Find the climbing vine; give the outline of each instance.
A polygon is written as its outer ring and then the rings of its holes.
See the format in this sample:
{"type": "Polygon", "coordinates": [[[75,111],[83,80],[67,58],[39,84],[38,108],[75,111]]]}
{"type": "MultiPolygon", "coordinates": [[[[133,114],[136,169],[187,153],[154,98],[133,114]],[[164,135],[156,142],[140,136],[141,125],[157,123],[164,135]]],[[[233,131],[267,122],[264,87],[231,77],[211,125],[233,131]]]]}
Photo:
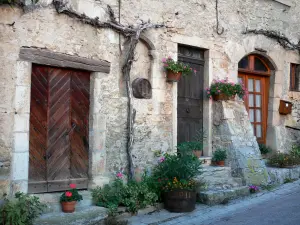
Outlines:
{"type": "Polygon", "coordinates": [[[80,14],[69,7],[67,4],[60,0],[54,0],[53,4],[56,10],[60,14],[65,14],[85,24],[91,25],[96,28],[110,28],[124,36],[126,38],[125,45],[125,50],[123,51],[122,68],[122,74],[124,79],[126,83],[126,89],[128,100],[128,109],[127,124],[128,134],[126,151],[127,155],[128,163],[128,168],[129,174],[128,178],[131,179],[134,177],[134,166],[132,156],[132,149],[134,141],[134,125],[135,121],[136,111],[133,106],[133,100],[131,83],[130,74],[134,57],[135,50],[140,38],[144,31],[151,28],[159,28],[166,27],[162,24],[153,24],[149,21],[142,21],[136,25],[128,25],[126,26],[120,23],[116,18],[112,9],[108,4],[107,11],[109,16],[109,20],[105,22],[101,22],[98,17],[94,18],[90,18],[84,14],[80,14]]]}
{"type": "Polygon", "coordinates": [[[300,54],[300,40],[298,43],[294,43],[288,39],[285,35],[277,31],[271,30],[264,30],[262,29],[258,30],[254,29],[250,29],[243,32],[243,34],[251,34],[262,35],[274,40],[281,45],[284,49],[289,50],[297,50],[300,54]]]}

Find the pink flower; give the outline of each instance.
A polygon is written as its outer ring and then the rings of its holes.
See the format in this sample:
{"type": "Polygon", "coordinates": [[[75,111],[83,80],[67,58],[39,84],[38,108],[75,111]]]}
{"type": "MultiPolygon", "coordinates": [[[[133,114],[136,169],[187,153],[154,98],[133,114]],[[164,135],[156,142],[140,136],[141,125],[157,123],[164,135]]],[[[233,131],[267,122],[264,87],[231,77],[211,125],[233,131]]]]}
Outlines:
{"type": "Polygon", "coordinates": [[[77,188],[76,187],[76,184],[72,184],[74,183],[70,184],[70,188],[73,189],[77,188]]]}
{"type": "Polygon", "coordinates": [[[165,158],[163,157],[158,161],[161,163],[165,161],[165,158]]]}
{"type": "Polygon", "coordinates": [[[219,93],[222,91],[218,90],[218,94],[219,93]]]}
{"type": "Polygon", "coordinates": [[[68,191],[64,194],[68,197],[71,197],[72,195],[72,193],[68,191]]]}
{"type": "Polygon", "coordinates": [[[170,56],[168,56],[168,59],[172,59],[172,57],[170,56]]]}
{"type": "Polygon", "coordinates": [[[198,71],[195,69],[194,72],[195,73],[198,71]]]}
{"type": "Polygon", "coordinates": [[[165,67],[168,67],[168,64],[164,64],[165,67]]]}
{"type": "Polygon", "coordinates": [[[207,94],[210,94],[210,91],[207,91],[207,94]]]}
{"type": "Polygon", "coordinates": [[[162,61],[164,63],[167,61],[166,58],[163,58],[162,61]]]}
{"type": "Polygon", "coordinates": [[[121,179],[123,176],[124,175],[120,172],[118,172],[116,176],[118,176],[116,177],[121,179]]]}

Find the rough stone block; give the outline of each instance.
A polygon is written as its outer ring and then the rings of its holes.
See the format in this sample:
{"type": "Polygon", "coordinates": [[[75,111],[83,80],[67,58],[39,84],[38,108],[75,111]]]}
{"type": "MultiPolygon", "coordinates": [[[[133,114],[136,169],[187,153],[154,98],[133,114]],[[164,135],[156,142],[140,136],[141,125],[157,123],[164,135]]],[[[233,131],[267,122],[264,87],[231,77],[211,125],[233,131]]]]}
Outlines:
{"type": "Polygon", "coordinates": [[[31,73],[32,67],[30,62],[20,61],[18,61],[16,71],[17,69],[16,78],[16,85],[21,86],[26,86],[30,87],[31,83],[31,73]]]}
{"type": "Polygon", "coordinates": [[[29,152],[26,152],[22,153],[15,153],[13,154],[12,169],[12,179],[15,180],[26,180],[28,179],[29,161],[29,152]]]}
{"type": "Polygon", "coordinates": [[[30,111],[30,87],[22,86],[18,86],[16,87],[15,104],[15,109],[17,113],[29,113],[30,111]]]}
{"type": "Polygon", "coordinates": [[[29,134],[27,133],[14,133],[14,152],[28,152],[29,150],[29,134]]]}
{"type": "Polygon", "coordinates": [[[228,190],[210,191],[208,191],[200,192],[197,197],[199,201],[205,204],[210,205],[215,205],[220,204],[226,201],[249,195],[250,195],[250,193],[248,187],[249,186],[241,186],[243,187],[239,187],[228,190]]]}
{"type": "Polygon", "coordinates": [[[13,180],[11,183],[11,194],[13,195],[18,192],[22,192],[27,193],[28,191],[28,180],[13,180]]]}
{"type": "Polygon", "coordinates": [[[17,132],[29,132],[29,114],[15,114],[14,117],[14,131],[17,132]]]}

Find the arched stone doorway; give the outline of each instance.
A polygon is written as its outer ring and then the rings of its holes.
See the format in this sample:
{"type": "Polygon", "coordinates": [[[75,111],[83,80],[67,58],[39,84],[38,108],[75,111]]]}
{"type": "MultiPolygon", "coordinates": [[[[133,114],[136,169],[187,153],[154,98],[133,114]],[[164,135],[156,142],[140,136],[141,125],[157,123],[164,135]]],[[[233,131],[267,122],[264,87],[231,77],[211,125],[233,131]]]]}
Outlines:
{"type": "Polygon", "coordinates": [[[239,82],[243,83],[247,89],[249,93],[245,100],[245,105],[248,112],[250,121],[252,125],[254,134],[257,138],[258,143],[266,144],[267,137],[268,117],[268,110],[270,90],[270,85],[273,85],[275,70],[274,64],[266,57],[256,53],[253,53],[246,56],[241,59],[238,65],[238,76],[239,82]]]}

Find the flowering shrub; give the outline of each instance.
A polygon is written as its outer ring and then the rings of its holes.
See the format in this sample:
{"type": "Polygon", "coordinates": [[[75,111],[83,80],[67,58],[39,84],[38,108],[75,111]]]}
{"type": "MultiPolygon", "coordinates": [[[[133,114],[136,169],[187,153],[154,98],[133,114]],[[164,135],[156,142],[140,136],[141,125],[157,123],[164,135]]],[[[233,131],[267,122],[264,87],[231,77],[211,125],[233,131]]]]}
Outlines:
{"type": "Polygon", "coordinates": [[[222,80],[215,80],[214,78],[213,82],[210,87],[206,89],[207,97],[210,98],[214,95],[224,94],[229,97],[237,95],[241,98],[244,98],[248,93],[246,89],[243,84],[237,84],[228,81],[228,78],[226,78],[222,80]]]}
{"type": "Polygon", "coordinates": [[[129,181],[127,184],[123,183],[122,177],[123,177],[122,172],[118,172],[114,181],[108,184],[103,187],[98,187],[92,190],[92,195],[93,199],[97,206],[109,208],[111,212],[115,212],[118,206],[125,206],[127,210],[131,212],[135,212],[139,209],[144,208],[148,205],[153,205],[158,199],[157,194],[149,187],[147,183],[144,179],[140,182],[133,181],[129,181]]]}
{"type": "Polygon", "coordinates": [[[63,193],[60,198],[60,202],[64,202],[79,201],[83,199],[82,196],[82,194],[81,196],[76,188],[76,184],[70,184],[70,186],[71,190],[69,190],[63,193]]]}
{"type": "Polygon", "coordinates": [[[162,61],[164,63],[164,67],[166,70],[170,70],[176,73],[181,72],[182,72],[182,76],[191,74],[192,72],[196,73],[197,71],[192,69],[190,66],[185,64],[181,62],[175,62],[170,56],[167,58],[163,58],[162,61]]]}
{"type": "Polygon", "coordinates": [[[194,190],[196,186],[196,181],[192,180],[184,180],[186,179],[179,180],[175,177],[174,176],[173,180],[167,180],[166,185],[162,187],[162,190],[165,191],[182,190],[182,189],[187,190],[194,190]]]}
{"type": "Polygon", "coordinates": [[[255,185],[250,185],[249,188],[250,193],[255,193],[259,191],[259,187],[255,185]]]}
{"type": "Polygon", "coordinates": [[[278,152],[274,154],[268,159],[268,165],[276,167],[282,167],[280,168],[293,166],[300,165],[300,159],[299,157],[292,154],[286,153],[282,153],[278,152]]]}

